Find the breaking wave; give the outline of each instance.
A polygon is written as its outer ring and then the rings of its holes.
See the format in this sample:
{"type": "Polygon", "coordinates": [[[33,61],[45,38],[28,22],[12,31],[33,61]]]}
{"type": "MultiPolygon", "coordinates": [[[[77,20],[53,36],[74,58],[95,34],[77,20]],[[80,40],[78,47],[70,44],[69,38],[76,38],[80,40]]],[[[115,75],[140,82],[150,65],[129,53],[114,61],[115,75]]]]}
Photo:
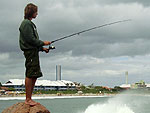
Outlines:
{"type": "Polygon", "coordinates": [[[104,104],[98,104],[94,105],[94,104],[89,106],[85,111],[84,113],[135,113],[130,109],[132,108],[130,108],[125,104],[119,105],[116,103],[108,103],[104,104]]]}
{"type": "Polygon", "coordinates": [[[117,96],[113,98],[109,98],[106,102],[102,103],[93,104],[89,106],[85,109],[85,111],[79,113],[135,113],[135,111],[133,111],[133,108],[131,104],[131,97],[126,96],[122,95],[124,96],[117,96]]]}

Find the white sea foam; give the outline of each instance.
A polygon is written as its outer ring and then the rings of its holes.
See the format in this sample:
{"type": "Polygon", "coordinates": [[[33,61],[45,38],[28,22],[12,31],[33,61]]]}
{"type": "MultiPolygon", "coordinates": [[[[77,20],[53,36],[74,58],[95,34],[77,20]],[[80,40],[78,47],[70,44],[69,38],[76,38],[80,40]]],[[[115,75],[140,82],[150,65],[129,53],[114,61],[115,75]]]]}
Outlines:
{"type": "Polygon", "coordinates": [[[117,96],[113,98],[109,98],[107,102],[103,103],[93,104],[87,107],[85,111],[81,113],[135,113],[132,109],[129,103],[129,98],[125,96],[117,96]],[[127,101],[128,99],[128,103],[127,101]]]}
{"type": "Polygon", "coordinates": [[[114,103],[109,103],[105,104],[100,104],[94,105],[94,104],[89,106],[85,111],[84,113],[134,113],[126,104],[122,105],[118,105],[114,103]]]}
{"type": "MultiPolygon", "coordinates": [[[[107,97],[105,96],[33,96],[32,99],[37,99],[35,100],[40,99],[58,99],[61,98],[59,99],[64,98],[92,98],[96,97],[94,98],[99,97],[107,97]]],[[[25,100],[25,97],[0,97],[0,100],[25,100]]]]}

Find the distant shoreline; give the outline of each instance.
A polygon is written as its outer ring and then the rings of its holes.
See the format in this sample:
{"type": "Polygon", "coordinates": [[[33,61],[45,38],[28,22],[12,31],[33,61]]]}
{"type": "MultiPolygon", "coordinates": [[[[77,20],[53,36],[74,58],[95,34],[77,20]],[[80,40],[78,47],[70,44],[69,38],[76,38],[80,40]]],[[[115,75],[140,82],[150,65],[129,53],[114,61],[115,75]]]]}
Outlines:
{"type": "MultiPolygon", "coordinates": [[[[94,97],[94,96],[98,97],[107,96],[108,97],[109,96],[124,95],[146,95],[150,96],[150,94],[142,93],[135,93],[137,92],[134,93],[130,92],[132,93],[128,92],[123,92],[125,93],[113,93],[115,94],[109,93],[96,93],[98,94],[90,93],[83,93],[79,94],[81,93],[71,94],[58,93],[56,94],[33,94],[32,97],[59,97],[64,96],[65,98],[65,96],[69,97],[70,96],[75,97],[79,97],[77,96],[82,97],[90,97],[90,96],[94,97]]],[[[0,98],[11,97],[25,97],[25,94],[12,94],[8,95],[0,95],[0,98]]]]}
{"type": "MultiPolygon", "coordinates": [[[[89,97],[107,97],[116,96],[113,94],[60,94],[62,95],[54,94],[33,94],[32,98],[35,99],[45,99],[49,98],[47,99],[61,98],[74,98],[89,97]]],[[[0,96],[0,100],[16,100],[14,99],[19,100],[24,100],[25,98],[25,94],[23,95],[6,95],[0,96]]]]}
{"type": "MultiPolygon", "coordinates": [[[[69,98],[97,98],[95,97],[99,98],[108,97],[113,97],[118,95],[127,96],[127,95],[130,96],[130,95],[135,96],[150,96],[150,94],[134,94],[123,93],[119,94],[60,94],[62,95],[54,94],[33,94],[32,99],[54,99],[69,98]]],[[[10,96],[6,95],[0,96],[0,100],[25,100],[25,94],[23,95],[18,95],[12,96],[14,95],[8,95],[10,96]]]]}
{"type": "MultiPolygon", "coordinates": [[[[63,94],[57,93],[59,94],[33,94],[32,97],[40,97],[53,96],[108,96],[117,95],[115,94],[91,94],[93,93],[89,94],[90,93],[84,94],[63,94]]],[[[26,95],[24,94],[21,94],[17,95],[1,95],[0,97],[23,97],[26,95]]]]}
{"type": "Polygon", "coordinates": [[[108,93],[103,94],[99,94],[87,93],[83,94],[85,93],[81,94],[67,94],[60,93],[56,94],[33,94],[33,96],[104,96],[108,95],[106,96],[111,95],[116,95],[114,94],[106,94],[108,93]]]}

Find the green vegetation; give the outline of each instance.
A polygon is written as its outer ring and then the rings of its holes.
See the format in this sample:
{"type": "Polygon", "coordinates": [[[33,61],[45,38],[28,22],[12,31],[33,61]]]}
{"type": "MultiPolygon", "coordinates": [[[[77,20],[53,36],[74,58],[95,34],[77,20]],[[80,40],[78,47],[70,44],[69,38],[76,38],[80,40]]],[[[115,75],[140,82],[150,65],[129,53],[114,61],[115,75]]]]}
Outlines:
{"type": "Polygon", "coordinates": [[[2,84],[0,81],[0,86],[1,88],[2,84]]]}
{"type": "Polygon", "coordinates": [[[17,91],[13,88],[8,88],[8,91],[17,91]]]}
{"type": "Polygon", "coordinates": [[[87,87],[83,86],[81,87],[81,91],[84,93],[91,93],[95,94],[100,93],[111,93],[110,89],[103,88],[102,86],[91,86],[91,85],[87,87]]]}
{"type": "MultiPolygon", "coordinates": [[[[83,94],[103,94],[101,95],[106,94],[117,94],[122,92],[126,90],[127,89],[122,88],[118,86],[113,87],[115,88],[110,88],[102,86],[95,86],[92,84],[88,86],[80,85],[77,86],[76,89],[73,90],[69,89],[69,86],[67,90],[51,90],[45,91],[47,90],[41,90],[35,91],[32,93],[37,94],[55,94],[59,95],[66,94],[80,94],[78,95],[83,94]]],[[[135,94],[150,94],[150,89],[146,88],[134,88],[136,89],[131,88],[133,89],[128,89],[128,91],[124,93],[135,94]]],[[[8,88],[8,91],[15,91],[15,89],[13,88],[8,88]]]]}
{"type": "Polygon", "coordinates": [[[118,86],[115,86],[112,90],[112,92],[121,92],[125,90],[125,89],[118,86]]]}
{"type": "Polygon", "coordinates": [[[92,84],[88,86],[87,87],[83,85],[82,85],[76,89],[74,90],[70,90],[70,89],[62,91],[57,90],[53,90],[45,91],[44,90],[34,91],[34,94],[74,94],[78,93],[87,94],[107,94],[105,93],[110,94],[114,94],[124,91],[124,89],[119,87],[120,86],[113,87],[115,88],[111,88],[100,86],[95,86],[92,84]]]}
{"type": "Polygon", "coordinates": [[[39,90],[40,91],[35,91],[32,93],[37,94],[76,94],[77,92],[77,90],[66,90],[62,91],[50,90],[49,91],[39,90]]]}

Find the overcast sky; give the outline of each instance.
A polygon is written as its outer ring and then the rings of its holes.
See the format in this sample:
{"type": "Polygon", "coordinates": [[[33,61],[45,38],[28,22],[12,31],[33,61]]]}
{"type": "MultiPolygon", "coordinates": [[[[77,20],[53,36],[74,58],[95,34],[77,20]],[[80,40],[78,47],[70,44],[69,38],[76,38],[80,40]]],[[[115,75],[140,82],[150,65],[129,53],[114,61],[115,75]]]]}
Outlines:
{"type": "Polygon", "coordinates": [[[41,69],[44,75],[41,79],[55,80],[55,71],[56,65],[62,65],[62,79],[71,81],[80,82],[86,85],[94,84],[95,85],[109,86],[110,87],[117,86],[125,83],[125,73],[127,70],[129,74],[128,81],[132,84],[141,80],[143,80],[147,83],[150,83],[150,13],[150,2],[147,0],[23,0],[1,0],[0,3],[0,69],[0,82],[5,83],[9,79],[25,79],[25,69],[24,62],[25,60],[22,51],[20,50],[18,41],[19,37],[19,31],[18,29],[23,19],[24,13],[24,7],[29,3],[35,3],[38,7],[38,14],[37,18],[32,21],[36,24],[40,38],[42,41],[46,40],[51,41],[64,36],[83,30],[100,25],[121,20],[132,19],[132,21],[123,23],[116,24],[98,29],[88,32],[57,42],[53,44],[57,49],[51,51],[48,54],[44,53],[40,53],[40,57],[41,69]]]}

